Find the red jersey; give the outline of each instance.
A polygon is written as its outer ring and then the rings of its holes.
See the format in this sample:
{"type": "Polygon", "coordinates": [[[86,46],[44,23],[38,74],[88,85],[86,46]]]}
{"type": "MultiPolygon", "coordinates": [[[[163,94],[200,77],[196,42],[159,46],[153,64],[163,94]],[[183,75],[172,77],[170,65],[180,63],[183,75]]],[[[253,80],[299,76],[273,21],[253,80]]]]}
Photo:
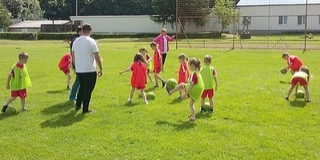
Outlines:
{"type": "Polygon", "coordinates": [[[58,65],[58,66],[60,69],[64,69],[68,68],[71,63],[71,55],[72,54],[68,53],[64,55],[61,59],[58,65]]]}
{"type": "Polygon", "coordinates": [[[153,55],[154,61],[154,68],[160,69],[161,68],[162,60],[162,56],[160,50],[156,49],[158,50],[154,51],[154,57],[153,55]]]}
{"type": "Polygon", "coordinates": [[[190,74],[187,63],[185,62],[181,64],[180,65],[180,66],[178,78],[178,84],[183,83],[187,83],[188,77],[189,79],[190,74]]]}
{"type": "Polygon", "coordinates": [[[140,62],[135,62],[131,65],[130,69],[132,72],[131,79],[131,83],[132,87],[135,87],[143,89],[145,88],[145,84],[147,83],[147,72],[146,65],[144,63],[140,62]]]}
{"type": "Polygon", "coordinates": [[[190,81],[188,81],[192,84],[197,84],[198,82],[198,78],[196,72],[193,72],[190,76],[190,81]]]}
{"type": "Polygon", "coordinates": [[[295,71],[299,71],[299,70],[303,65],[303,63],[298,57],[294,56],[289,56],[287,62],[287,63],[291,70],[295,71]]]}

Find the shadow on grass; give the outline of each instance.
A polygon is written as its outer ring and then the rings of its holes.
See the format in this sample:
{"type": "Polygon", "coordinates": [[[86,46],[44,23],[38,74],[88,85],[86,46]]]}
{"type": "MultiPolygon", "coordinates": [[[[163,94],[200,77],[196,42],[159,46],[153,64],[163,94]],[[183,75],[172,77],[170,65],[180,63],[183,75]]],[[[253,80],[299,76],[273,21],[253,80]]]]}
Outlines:
{"type": "Polygon", "coordinates": [[[44,115],[50,115],[55,113],[64,112],[70,110],[70,109],[74,109],[75,105],[76,104],[72,101],[65,101],[67,102],[62,102],[51,106],[42,110],[41,113],[44,115]]]}
{"type": "Polygon", "coordinates": [[[147,92],[151,92],[155,90],[155,87],[151,87],[145,90],[146,94],[147,92]]]}
{"type": "Polygon", "coordinates": [[[290,82],[286,81],[278,81],[282,84],[290,84],[290,82]]]}
{"type": "Polygon", "coordinates": [[[127,107],[132,107],[138,105],[140,103],[134,102],[136,103],[129,102],[127,102],[123,105],[127,107]]]}
{"type": "Polygon", "coordinates": [[[290,101],[290,105],[293,107],[298,107],[302,108],[306,106],[306,101],[304,100],[299,100],[295,99],[294,101],[290,101]]]}
{"type": "Polygon", "coordinates": [[[179,103],[183,101],[183,99],[182,99],[179,97],[174,99],[168,104],[172,104],[171,105],[179,103]]]}
{"type": "Polygon", "coordinates": [[[7,113],[3,114],[5,113],[0,113],[0,121],[4,119],[16,116],[21,113],[19,112],[15,112],[17,113],[7,113]]]}
{"type": "Polygon", "coordinates": [[[177,124],[168,122],[166,121],[158,121],[157,120],[156,125],[166,125],[173,126],[174,128],[174,130],[180,131],[190,129],[196,126],[197,125],[193,122],[187,121],[178,121],[178,123],[177,124]]]}
{"type": "Polygon", "coordinates": [[[200,119],[203,118],[211,118],[211,117],[213,113],[206,112],[204,113],[198,113],[196,114],[196,118],[200,119]]]}
{"type": "Polygon", "coordinates": [[[68,113],[69,114],[64,114],[60,115],[55,118],[50,119],[43,122],[39,125],[43,128],[47,128],[47,127],[51,128],[66,127],[71,125],[77,122],[80,122],[85,117],[84,114],[77,114],[78,111],[74,110],[73,110],[68,113]]]}
{"type": "Polygon", "coordinates": [[[48,94],[60,94],[65,92],[69,92],[71,90],[65,89],[60,89],[62,90],[57,90],[47,91],[48,94]]]}

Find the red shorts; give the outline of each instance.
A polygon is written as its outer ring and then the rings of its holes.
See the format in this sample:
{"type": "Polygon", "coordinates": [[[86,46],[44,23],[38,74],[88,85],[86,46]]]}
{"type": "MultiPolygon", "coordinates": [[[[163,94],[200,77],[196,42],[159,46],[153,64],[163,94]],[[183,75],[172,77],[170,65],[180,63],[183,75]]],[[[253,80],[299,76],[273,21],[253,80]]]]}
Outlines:
{"type": "Polygon", "coordinates": [[[154,68],[153,72],[159,74],[161,70],[161,68],[154,68]]]}
{"type": "Polygon", "coordinates": [[[68,68],[61,68],[59,69],[65,73],[63,74],[66,74],[70,73],[70,69],[68,68]]]}
{"type": "Polygon", "coordinates": [[[294,86],[299,82],[301,86],[304,86],[308,84],[308,83],[304,78],[298,77],[296,77],[292,79],[291,84],[292,85],[294,86]]]}
{"type": "Polygon", "coordinates": [[[214,95],[214,89],[207,89],[205,90],[204,90],[201,96],[201,98],[206,98],[207,97],[212,98],[214,95]]]}
{"type": "Polygon", "coordinates": [[[21,89],[23,90],[12,90],[11,93],[11,97],[15,97],[13,98],[20,97],[21,99],[25,99],[27,96],[27,94],[26,89],[21,89]]]}

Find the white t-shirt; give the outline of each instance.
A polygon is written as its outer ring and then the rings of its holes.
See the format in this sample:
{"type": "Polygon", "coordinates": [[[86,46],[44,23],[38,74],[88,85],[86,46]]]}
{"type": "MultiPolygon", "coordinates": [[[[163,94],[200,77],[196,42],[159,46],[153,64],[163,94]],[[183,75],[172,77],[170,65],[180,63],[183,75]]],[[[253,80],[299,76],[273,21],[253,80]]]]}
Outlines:
{"type": "Polygon", "coordinates": [[[163,36],[164,42],[164,47],[163,54],[166,54],[168,51],[168,45],[167,47],[168,43],[166,37],[167,36],[163,36]]]}
{"type": "Polygon", "coordinates": [[[96,64],[94,56],[94,53],[99,52],[99,50],[96,41],[92,38],[88,36],[81,36],[75,40],[72,47],[72,51],[74,52],[75,62],[75,69],[77,73],[86,73],[95,72],[96,70],[96,64]]]}

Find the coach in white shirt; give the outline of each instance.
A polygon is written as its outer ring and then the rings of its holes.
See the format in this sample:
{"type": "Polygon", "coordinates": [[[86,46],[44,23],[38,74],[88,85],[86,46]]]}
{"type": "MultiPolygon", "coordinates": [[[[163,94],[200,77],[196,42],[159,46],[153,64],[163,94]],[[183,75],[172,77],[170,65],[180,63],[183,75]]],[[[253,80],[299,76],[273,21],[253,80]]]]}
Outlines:
{"type": "Polygon", "coordinates": [[[81,109],[81,104],[83,113],[89,113],[93,111],[89,109],[89,105],[91,98],[92,91],[94,90],[97,78],[97,76],[101,76],[103,74],[102,69],[102,63],[99,52],[99,49],[95,40],[90,37],[92,30],[91,24],[84,24],[82,27],[82,35],[74,41],[72,48],[72,60],[75,65],[75,70],[80,82],[80,87],[77,96],[76,105],[75,109],[77,110],[81,109]],[[98,65],[99,71],[97,73],[96,69],[96,65],[98,65]]]}

